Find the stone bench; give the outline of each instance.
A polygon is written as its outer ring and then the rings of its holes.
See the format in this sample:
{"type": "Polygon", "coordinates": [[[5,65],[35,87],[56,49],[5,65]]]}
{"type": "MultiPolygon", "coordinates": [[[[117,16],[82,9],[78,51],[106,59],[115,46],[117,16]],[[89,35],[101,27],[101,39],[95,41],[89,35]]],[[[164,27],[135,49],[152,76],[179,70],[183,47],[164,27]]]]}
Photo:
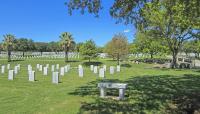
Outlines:
{"type": "Polygon", "coordinates": [[[120,100],[124,99],[125,91],[126,87],[127,89],[127,84],[121,83],[112,83],[106,82],[108,83],[98,83],[98,87],[100,88],[100,97],[104,98],[106,95],[106,91],[107,87],[109,89],[116,88],[114,89],[119,89],[119,95],[118,99],[120,100]]]}

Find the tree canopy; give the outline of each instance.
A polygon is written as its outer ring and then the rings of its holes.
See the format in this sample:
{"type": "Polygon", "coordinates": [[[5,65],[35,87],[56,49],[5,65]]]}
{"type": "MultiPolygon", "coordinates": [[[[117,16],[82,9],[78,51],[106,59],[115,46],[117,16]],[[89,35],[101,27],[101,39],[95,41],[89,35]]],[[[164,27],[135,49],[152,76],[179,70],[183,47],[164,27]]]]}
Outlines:
{"type": "Polygon", "coordinates": [[[81,45],[80,50],[81,55],[86,59],[90,60],[89,61],[89,63],[91,59],[96,57],[97,55],[97,50],[95,42],[92,40],[87,40],[86,42],[81,45]]]}
{"type": "Polygon", "coordinates": [[[128,46],[128,41],[125,35],[120,33],[121,34],[118,34],[114,35],[114,36],[111,41],[108,42],[105,47],[105,52],[109,54],[109,55],[113,57],[114,60],[116,58],[118,60],[118,64],[119,64],[119,60],[126,56],[128,54],[128,50],[129,44],[128,46]]]}

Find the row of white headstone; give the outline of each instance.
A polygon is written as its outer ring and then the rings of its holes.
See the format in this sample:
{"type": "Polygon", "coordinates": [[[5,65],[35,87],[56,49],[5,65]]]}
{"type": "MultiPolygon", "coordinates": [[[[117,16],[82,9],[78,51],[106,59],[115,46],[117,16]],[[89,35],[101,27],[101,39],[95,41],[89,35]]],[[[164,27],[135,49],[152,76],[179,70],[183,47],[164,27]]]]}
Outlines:
{"type": "MultiPolygon", "coordinates": [[[[30,81],[34,82],[35,80],[35,71],[32,71],[32,69],[31,65],[28,65],[28,71],[29,81],[30,81]]],[[[54,69],[52,72],[52,83],[57,84],[60,82],[59,77],[59,72],[54,72],[54,69]]],[[[43,65],[37,64],[36,68],[37,66],[37,70],[38,68],[40,72],[41,71],[43,70],[43,75],[46,75],[44,76],[48,75],[48,72],[49,64],[48,64],[44,67],[41,66],[43,65]]],[[[64,75],[63,71],[64,73],[63,68],[65,67],[61,67],[61,71],[64,75]]],[[[57,69],[59,69],[59,64],[57,64],[57,69]]],[[[52,66],[54,66],[53,64],[52,66]]]]}
{"type": "MultiPolygon", "coordinates": [[[[52,83],[57,84],[60,82],[59,77],[59,72],[53,72],[52,75],[52,83]]],[[[36,81],[35,80],[35,71],[31,71],[33,70],[29,71],[28,72],[28,80],[32,82],[36,81]]],[[[14,72],[14,70],[9,70],[8,76],[8,80],[14,80],[14,78],[16,75],[14,72]]]]}
{"type": "MultiPolygon", "coordinates": [[[[9,67],[8,76],[8,80],[14,80],[14,78],[18,73],[20,70],[20,64],[19,64],[15,66],[14,69],[15,70],[10,70],[10,69],[9,67]]],[[[10,66],[9,64],[8,66],[10,66]]],[[[7,66],[7,68],[8,68],[8,67],[7,66]]],[[[5,68],[4,67],[4,69],[5,69],[5,68]]],[[[2,70],[3,70],[3,69],[2,68],[2,70]]]]}
{"type": "MultiPolygon", "coordinates": [[[[68,72],[70,68],[70,65],[65,65],[67,66],[61,67],[59,70],[59,64],[57,64],[56,67],[57,72],[56,70],[55,72],[55,65],[53,65],[51,66],[52,76],[52,83],[57,83],[58,85],[59,81],[59,75],[62,76],[64,76],[65,72],[68,72]],[[60,71],[60,72],[57,71],[61,70],[60,71]]],[[[20,69],[20,64],[19,64],[13,68],[15,69],[13,70],[9,70],[8,77],[9,80],[13,80],[15,76],[16,76],[20,69]]],[[[35,70],[34,72],[31,65],[28,65],[28,77],[29,81],[35,81],[35,70]]],[[[36,68],[40,71],[43,71],[43,75],[48,75],[48,72],[49,64],[45,64],[47,65],[45,67],[41,66],[43,65],[37,64],[36,68]]],[[[101,67],[99,70],[99,77],[100,77],[104,78],[105,76],[106,69],[106,65],[104,65],[102,69],[101,67]]],[[[83,77],[84,73],[84,71],[82,65],[79,65],[78,67],[78,71],[79,77],[83,77]]],[[[98,66],[91,65],[90,68],[96,75],[98,72],[98,66]]],[[[110,74],[114,74],[115,71],[115,67],[114,66],[110,66],[110,74]]],[[[120,72],[120,67],[118,64],[117,68],[117,72],[120,72]]],[[[5,67],[3,64],[2,69],[4,69],[1,71],[5,72],[5,67]]],[[[7,65],[7,68],[10,68],[10,65],[7,65]]]]}
{"type": "MultiPolygon", "coordinates": [[[[52,65],[51,68],[51,72],[59,71],[60,69],[60,75],[62,76],[66,75],[64,74],[70,70],[70,65],[65,65],[64,67],[60,67],[60,65],[58,64],[54,65],[52,65]]],[[[45,67],[41,66],[43,65],[37,64],[36,68],[40,71],[42,72],[43,70],[43,75],[46,75],[44,76],[48,75],[49,64],[45,64],[47,65],[45,67]]]]}
{"type": "MultiPolygon", "coordinates": [[[[15,66],[14,69],[14,73],[17,74],[20,69],[20,64],[19,64],[15,66]]],[[[1,68],[1,73],[4,74],[6,70],[6,66],[4,65],[2,65],[1,68]]],[[[7,64],[7,70],[10,70],[11,69],[10,64],[7,64]]]]}
{"type": "MultiPolygon", "coordinates": [[[[99,77],[105,78],[103,77],[105,77],[105,73],[107,69],[107,66],[105,65],[103,65],[103,67],[99,69],[99,77]]],[[[98,74],[98,66],[90,65],[90,70],[94,72],[96,74],[98,74]]],[[[115,67],[114,66],[110,66],[110,74],[114,74],[115,71],[115,67]]],[[[120,70],[120,65],[117,65],[117,67],[116,71],[119,72],[120,72],[121,68],[120,70]]]]}

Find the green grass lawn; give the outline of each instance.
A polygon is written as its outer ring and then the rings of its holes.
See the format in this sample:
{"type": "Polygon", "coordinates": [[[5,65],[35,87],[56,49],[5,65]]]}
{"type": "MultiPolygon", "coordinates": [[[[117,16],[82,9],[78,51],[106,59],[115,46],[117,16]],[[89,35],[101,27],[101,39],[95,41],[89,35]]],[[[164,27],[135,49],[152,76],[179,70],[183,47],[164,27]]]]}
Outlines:
{"type": "MultiPolygon", "coordinates": [[[[91,72],[89,67],[84,66],[84,77],[79,79],[77,69],[73,68],[63,77],[61,77],[61,82],[57,85],[51,83],[51,64],[60,64],[60,66],[64,66],[65,64],[62,59],[55,60],[45,59],[34,59],[36,60],[17,61],[10,63],[12,69],[17,64],[21,64],[21,69],[19,73],[13,81],[8,81],[8,77],[7,70],[5,74],[0,74],[0,114],[78,114],[124,114],[145,113],[149,114],[178,113],[182,113],[182,111],[199,110],[200,106],[200,75],[197,69],[195,70],[181,70],[177,69],[173,70],[169,69],[155,69],[149,64],[136,64],[128,63],[127,67],[122,67],[120,73],[115,73],[114,75],[110,75],[108,70],[107,70],[105,79],[101,79],[95,74],[91,72]],[[112,99],[103,99],[99,98],[99,91],[97,87],[97,83],[102,81],[121,82],[128,84],[128,88],[126,91],[125,100],[120,101],[112,99]],[[31,64],[36,73],[36,82],[28,82],[27,64],[31,64]],[[44,77],[42,73],[36,70],[36,64],[44,64],[42,65],[50,64],[49,75],[44,77]]],[[[106,64],[107,66],[116,65],[116,61],[102,60],[98,60],[101,65],[106,64]]],[[[84,64],[84,61],[76,61],[68,63],[73,67],[76,67],[80,64],[84,64]]],[[[107,95],[118,96],[118,91],[116,90],[109,90],[107,95]]],[[[0,60],[0,64],[7,64],[6,60],[0,60]]]]}

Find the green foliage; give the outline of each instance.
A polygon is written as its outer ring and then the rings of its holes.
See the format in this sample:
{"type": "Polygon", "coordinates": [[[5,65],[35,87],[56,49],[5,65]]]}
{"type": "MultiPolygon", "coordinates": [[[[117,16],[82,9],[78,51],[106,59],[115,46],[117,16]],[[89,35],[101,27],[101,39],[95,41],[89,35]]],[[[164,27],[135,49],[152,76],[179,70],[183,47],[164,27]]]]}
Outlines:
{"type": "Polygon", "coordinates": [[[68,8],[68,12],[71,16],[73,10],[75,9],[80,10],[83,15],[86,9],[89,13],[95,14],[93,15],[98,16],[99,11],[102,7],[101,6],[101,0],[70,0],[64,4],[68,5],[67,6],[68,8]]]}
{"type": "Polygon", "coordinates": [[[48,42],[48,45],[47,49],[52,52],[57,52],[62,50],[59,44],[59,42],[50,42],[49,44],[48,42]]]}
{"type": "Polygon", "coordinates": [[[71,33],[65,32],[61,34],[60,37],[60,44],[63,49],[64,49],[65,53],[65,62],[69,61],[68,60],[68,53],[70,50],[71,48],[71,50],[75,48],[75,43],[71,33]]]}
{"type": "Polygon", "coordinates": [[[61,34],[60,37],[60,43],[61,47],[65,50],[63,51],[68,51],[73,48],[75,43],[73,37],[71,33],[65,32],[61,34]]]}
{"type": "Polygon", "coordinates": [[[194,10],[192,10],[186,11],[187,7],[188,7],[184,2],[172,1],[171,0],[167,1],[163,0],[165,1],[160,1],[155,3],[151,3],[145,4],[144,8],[142,10],[143,18],[145,21],[145,23],[142,23],[142,30],[148,32],[150,36],[157,38],[163,38],[167,41],[168,45],[169,48],[173,57],[172,68],[176,67],[176,58],[181,46],[183,42],[190,39],[194,37],[194,33],[195,34],[200,31],[200,19],[198,14],[197,16],[195,12],[190,12],[194,10]]]}
{"type": "MultiPolygon", "coordinates": [[[[148,31],[149,34],[156,38],[165,38],[166,41],[173,57],[172,68],[176,67],[176,57],[178,53],[183,42],[184,41],[196,37],[200,37],[200,1],[198,0],[156,0],[115,0],[113,4],[110,9],[110,15],[118,21],[116,22],[123,22],[126,24],[135,24],[137,29],[144,31],[148,31]]],[[[102,4],[100,0],[71,0],[67,4],[69,13],[71,14],[72,10],[76,10],[80,8],[83,13],[88,7],[88,12],[93,14],[98,15],[101,8],[101,4],[102,4]],[[91,5],[96,3],[97,1],[98,5],[91,5]]]]}
{"type": "Polygon", "coordinates": [[[20,51],[26,52],[27,51],[31,51],[35,49],[35,45],[33,41],[34,40],[23,38],[19,38],[21,39],[17,39],[16,43],[17,47],[16,46],[15,50],[20,51]]]}
{"type": "Polygon", "coordinates": [[[35,42],[36,51],[42,52],[46,52],[47,50],[48,43],[42,42],[35,42]]]}
{"type": "Polygon", "coordinates": [[[75,47],[75,50],[76,52],[80,52],[80,49],[83,44],[82,41],[81,43],[77,43],[75,47]]]}
{"type": "Polygon", "coordinates": [[[196,54],[196,57],[199,58],[200,48],[200,41],[198,40],[189,40],[191,41],[186,41],[184,42],[182,47],[182,51],[186,53],[187,56],[189,53],[193,53],[196,54]]]}
{"type": "Polygon", "coordinates": [[[89,61],[93,58],[97,57],[97,50],[95,42],[93,40],[89,40],[84,43],[83,44],[80,48],[80,52],[81,54],[84,58],[89,60],[89,61]]]}
{"type": "Polygon", "coordinates": [[[110,55],[113,59],[117,59],[115,58],[121,59],[127,55],[128,53],[128,47],[129,49],[128,41],[125,35],[123,34],[118,34],[114,35],[114,36],[111,41],[108,42],[105,47],[104,51],[110,55]]]}
{"type": "Polygon", "coordinates": [[[104,47],[97,47],[97,53],[103,53],[104,51],[104,47]]]}
{"type": "Polygon", "coordinates": [[[144,33],[138,32],[137,31],[136,38],[133,43],[131,47],[132,48],[134,48],[130,50],[132,50],[132,53],[140,53],[152,55],[151,56],[152,59],[154,55],[159,55],[157,54],[161,55],[166,54],[168,50],[168,48],[166,44],[166,41],[163,39],[157,39],[149,36],[144,33]]]}
{"type": "Polygon", "coordinates": [[[3,36],[4,38],[3,43],[3,47],[7,52],[8,50],[8,62],[12,61],[11,60],[11,52],[14,48],[16,40],[14,35],[10,34],[7,34],[3,36]]]}
{"type": "Polygon", "coordinates": [[[7,34],[2,37],[4,37],[3,44],[3,48],[8,51],[8,50],[12,50],[14,47],[14,42],[17,42],[14,40],[16,40],[14,35],[10,34],[7,34]]]}

